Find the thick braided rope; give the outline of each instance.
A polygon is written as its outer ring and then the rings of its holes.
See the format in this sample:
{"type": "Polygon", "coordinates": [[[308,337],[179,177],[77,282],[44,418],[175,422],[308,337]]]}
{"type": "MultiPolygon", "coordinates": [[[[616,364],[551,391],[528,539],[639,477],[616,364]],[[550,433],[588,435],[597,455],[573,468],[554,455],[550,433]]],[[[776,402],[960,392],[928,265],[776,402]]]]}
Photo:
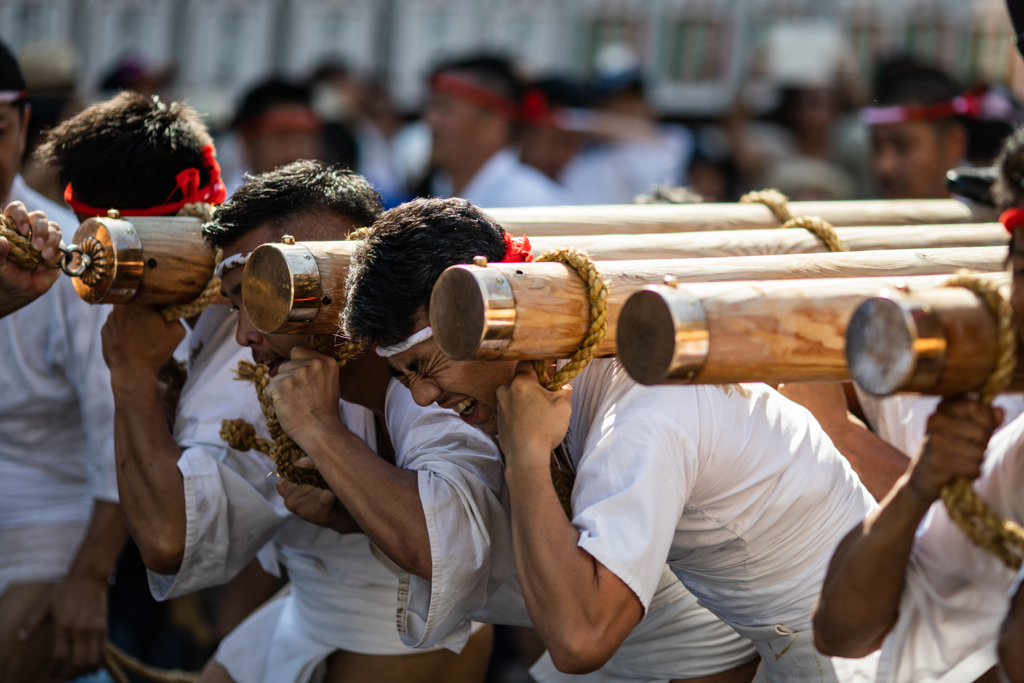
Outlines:
{"type": "Polygon", "coordinates": [[[198,678],[198,674],[179,670],[162,670],[147,665],[124,652],[107,640],[104,655],[104,666],[116,683],[131,683],[125,671],[155,683],[194,683],[198,678]]]}
{"type": "Polygon", "coordinates": [[[0,216],[0,236],[7,239],[10,245],[8,259],[17,265],[30,270],[36,269],[43,261],[41,253],[34,248],[28,238],[17,231],[15,221],[5,216],[0,216]]]}
{"type": "Polygon", "coordinates": [[[747,193],[740,198],[739,203],[759,203],[767,206],[780,222],[783,229],[790,228],[803,228],[815,234],[826,246],[830,252],[848,252],[848,248],[835,231],[834,226],[817,216],[793,216],[788,204],[788,198],[782,193],[775,189],[767,189],[747,193]]]}
{"type": "Polygon", "coordinates": [[[780,227],[784,229],[793,228],[802,228],[811,232],[819,238],[831,252],[846,252],[851,251],[839,236],[832,225],[820,217],[814,216],[798,216],[787,221],[780,227]]]}
{"type": "MultiPolygon", "coordinates": [[[[977,493],[968,479],[959,478],[942,489],[941,496],[950,516],[976,545],[994,554],[1016,571],[1024,560],[1024,528],[1014,522],[1002,519],[977,493]]],[[[965,273],[958,273],[947,282],[945,286],[966,288],[978,295],[990,309],[998,324],[998,354],[996,367],[981,389],[981,401],[988,404],[1010,383],[1016,364],[1017,340],[1011,305],[1000,293],[997,285],[965,273]]]]}
{"type": "MultiPolygon", "coordinates": [[[[535,361],[534,365],[539,380],[550,391],[556,391],[580,373],[593,359],[607,332],[607,306],[608,288],[593,262],[585,252],[575,248],[563,248],[543,253],[536,261],[541,262],[560,262],[574,269],[585,284],[590,305],[590,325],[582,343],[564,367],[547,380],[546,375],[546,363],[542,360],[535,361]]],[[[553,452],[550,462],[551,479],[566,516],[572,520],[571,495],[574,482],[572,477],[559,468],[553,452]]]]}
{"type": "Polygon", "coordinates": [[[329,488],[318,471],[310,468],[301,468],[294,465],[295,461],[305,456],[301,449],[285,433],[276,417],[273,406],[265,391],[270,379],[268,366],[261,364],[256,364],[241,360],[236,371],[236,380],[253,382],[265,421],[273,441],[269,441],[256,436],[254,427],[240,419],[222,421],[220,436],[235,450],[248,450],[254,447],[269,456],[277,466],[277,472],[280,477],[293,483],[313,486],[322,489],[329,488]]]}
{"type": "Polygon", "coordinates": [[[767,206],[779,221],[782,225],[793,218],[788,205],[788,199],[784,194],[775,189],[764,189],[764,190],[748,192],[739,199],[739,203],[759,203],[767,206]]]}
{"type": "MultiPolygon", "coordinates": [[[[534,261],[539,262],[559,262],[573,268],[584,282],[590,304],[590,324],[586,335],[578,348],[564,367],[553,375],[546,385],[549,390],[556,391],[580,373],[593,359],[607,332],[607,306],[608,288],[593,262],[585,252],[573,247],[546,251],[534,261]]],[[[536,360],[535,364],[540,382],[545,383],[545,362],[536,360]]]]}

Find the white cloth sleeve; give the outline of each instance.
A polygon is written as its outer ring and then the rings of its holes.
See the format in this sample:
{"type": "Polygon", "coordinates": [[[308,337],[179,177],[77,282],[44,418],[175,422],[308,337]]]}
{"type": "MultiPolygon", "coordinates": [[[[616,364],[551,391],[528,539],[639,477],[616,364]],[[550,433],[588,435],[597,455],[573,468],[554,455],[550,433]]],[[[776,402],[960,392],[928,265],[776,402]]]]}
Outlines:
{"type": "Polygon", "coordinates": [[[573,524],[580,532],[579,546],[603,564],[634,591],[646,611],[657,589],[674,537],[675,531],[696,475],[696,446],[686,431],[670,418],[655,412],[625,410],[593,428],[578,466],[572,497],[573,524]]]}
{"type": "Polygon", "coordinates": [[[398,623],[399,634],[407,646],[425,648],[440,644],[459,651],[469,634],[470,616],[482,609],[492,595],[514,575],[510,529],[503,501],[507,500],[499,451],[491,438],[460,420],[453,412],[432,406],[427,408],[416,406],[409,391],[394,381],[388,391],[387,425],[395,444],[398,467],[418,471],[418,488],[428,528],[432,561],[432,581],[403,572],[400,577],[398,623]]]}
{"type": "Polygon", "coordinates": [[[118,503],[114,441],[114,401],[110,381],[110,374],[102,353],[101,329],[110,311],[110,306],[91,305],[79,298],[68,279],[62,277],[55,286],[59,292],[64,313],[65,336],[69,344],[68,374],[79,400],[82,424],[86,439],[87,457],[86,469],[88,490],[95,500],[118,503]]]}
{"type": "Polygon", "coordinates": [[[271,539],[286,521],[249,482],[202,447],[194,447],[184,451],[177,464],[184,478],[184,491],[186,503],[186,545],[181,566],[175,575],[162,575],[147,571],[151,592],[156,600],[165,600],[209,587],[225,584],[241,571],[271,539]]]}

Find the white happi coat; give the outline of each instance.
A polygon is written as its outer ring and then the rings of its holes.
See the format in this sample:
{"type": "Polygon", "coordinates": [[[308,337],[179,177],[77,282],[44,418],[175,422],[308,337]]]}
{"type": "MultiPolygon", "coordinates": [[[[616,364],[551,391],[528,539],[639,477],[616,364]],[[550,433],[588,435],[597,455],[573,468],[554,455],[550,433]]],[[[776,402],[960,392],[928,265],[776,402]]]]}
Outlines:
{"type": "MultiPolygon", "coordinates": [[[[459,196],[480,207],[491,208],[564,205],[574,203],[563,188],[536,169],[521,163],[514,152],[508,148],[495,153],[477,173],[459,196]]],[[[455,196],[451,180],[442,174],[435,179],[434,194],[443,197],[455,196]]]]}
{"type": "MultiPolygon", "coordinates": [[[[508,499],[499,452],[491,438],[460,420],[453,411],[416,405],[410,392],[394,379],[389,386],[386,401],[388,430],[395,448],[398,466],[418,472],[419,491],[429,532],[433,571],[431,582],[402,571],[400,584],[398,626],[404,643],[416,648],[441,644],[458,650],[466,641],[472,620],[501,624],[532,626],[515,572],[508,499]]],[[[556,671],[547,653],[530,671],[537,681],[661,681],[710,675],[748,662],[756,656],[753,646],[702,606],[678,582],[662,561],[656,588],[645,617],[601,671],[587,676],[570,676],[556,671]]]]}
{"type": "MultiPolygon", "coordinates": [[[[90,305],[77,296],[70,278],[61,275],[51,289],[29,305],[0,319],[0,441],[0,596],[10,584],[59,581],[67,572],[83,539],[95,501],[118,502],[113,439],[113,401],[109,372],[103,359],[100,331],[111,307],[90,305]]],[[[68,242],[79,224],[72,213],[29,188],[19,174],[4,204],[20,199],[30,211],[40,210],[60,226],[68,242]]]]}
{"type": "Polygon", "coordinates": [[[575,525],[580,532],[579,545],[631,587],[646,608],[653,600],[666,560],[684,584],[712,612],[754,642],[762,657],[758,681],[836,680],[830,660],[814,651],[810,617],[835,545],[877,505],[809,412],[763,384],[643,387],[632,380],[615,359],[594,361],[573,381],[572,416],[565,445],[578,472],[572,498],[575,525]]]}
{"type": "MultiPolygon", "coordinates": [[[[259,452],[239,452],[229,448],[218,436],[222,419],[243,418],[257,426],[266,437],[262,414],[252,386],[232,379],[238,361],[251,359],[249,350],[238,346],[234,339],[237,317],[227,306],[213,306],[204,311],[190,337],[190,372],[179,403],[173,435],[183,452],[177,464],[183,476],[186,505],[186,546],[181,567],[175,575],[148,574],[153,597],[162,600],[228,582],[256,556],[270,573],[279,573],[278,562],[286,566],[291,583],[290,593],[255,612],[222,642],[216,657],[238,683],[305,683],[328,654],[339,649],[373,655],[393,655],[414,652],[403,645],[395,630],[395,605],[398,586],[397,568],[374,548],[365,534],[342,534],[304,521],[288,512],[276,490],[275,465],[259,452]]],[[[342,402],[340,412],[346,426],[375,449],[376,443],[373,415],[363,408],[342,402]]]]}
{"type": "MultiPolygon", "coordinates": [[[[1015,572],[994,555],[974,545],[952,520],[940,499],[934,503],[918,527],[899,608],[899,620],[883,643],[878,678],[879,683],[912,682],[919,683],[973,681],[997,664],[996,645],[1000,627],[1009,607],[1015,572]]],[[[1020,417],[992,438],[986,452],[981,475],[974,485],[975,489],[1002,517],[1024,525],[1024,417],[1020,417]]]]}
{"type": "MultiPolygon", "coordinates": [[[[880,438],[901,451],[909,457],[915,457],[924,441],[929,417],[934,413],[941,401],[941,397],[915,394],[897,394],[881,398],[866,393],[855,384],[857,395],[865,415],[872,429],[880,438]]],[[[1004,409],[1004,418],[997,432],[1008,425],[1024,412],[1024,394],[1002,394],[995,398],[992,405],[1004,409]]]]}

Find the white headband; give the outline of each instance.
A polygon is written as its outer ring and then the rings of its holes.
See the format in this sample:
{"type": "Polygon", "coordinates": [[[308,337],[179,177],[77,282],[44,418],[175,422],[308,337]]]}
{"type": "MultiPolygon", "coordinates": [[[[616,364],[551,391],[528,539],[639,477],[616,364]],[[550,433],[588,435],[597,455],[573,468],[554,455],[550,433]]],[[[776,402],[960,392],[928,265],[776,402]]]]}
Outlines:
{"type": "Polygon", "coordinates": [[[403,352],[415,345],[432,337],[432,330],[430,326],[427,326],[402,341],[390,346],[383,347],[379,346],[375,346],[376,353],[381,357],[387,358],[403,352]]]}
{"type": "Polygon", "coordinates": [[[231,256],[221,261],[216,267],[214,272],[217,278],[222,279],[225,272],[245,265],[250,255],[248,252],[243,252],[231,256]]]}

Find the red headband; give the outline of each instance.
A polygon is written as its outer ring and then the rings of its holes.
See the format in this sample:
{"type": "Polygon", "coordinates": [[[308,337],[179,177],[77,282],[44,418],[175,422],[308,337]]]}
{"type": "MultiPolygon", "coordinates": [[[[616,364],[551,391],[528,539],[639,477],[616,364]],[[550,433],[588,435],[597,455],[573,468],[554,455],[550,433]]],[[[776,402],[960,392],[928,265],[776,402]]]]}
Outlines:
{"type": "Polygon", "coordinates": [[[1024,227],[1024,208],[1009,208],[1000,215],[999,220],[1011,234],[1018,228],[1024,227]]]}
{"type": "Polygon", "coordinates": [[[960,115],[975,118],[981,114],[981,97],[975,93],[967,93],[951,100],[930,105],[912,106],[869,107],[861,110],[860,119],[865,122],[872,125],[897,123],[909,121],[919,121],[936,120],[960,115]]]}
{"type": "MultiPolygon", "coordinates": [[[[209,184],[200,188],[200,171],[194,167],[183,170],[176,175],[176,185],[163,204],[147,208],[118,209],[120,214],[126,216],[158,216],[175,214],[187,204],[198,203],[221,204],[226,198],[226,187],[221,179],[221,169],[216,159],[214,145],[205,145],[201,150],[203,165],[209,172],[210,180],[209,184]],[[182,199],[172,202],[168,201],[180,191],[182,199]]],[[[107,216],[108,209],[91,206],[75,199],[70,182],[64,191],[64,200],[76,213],[95,216],[107,216]]]]}
{"type": "Polygon", "coordinates": [[[285,108],[275,109],[242,123],[239,128],[240,134],[246,138],[251,138],[266,134],[290,132],[298,132],[319,133],[322,128],[322,122],[319,116],[313,111],[303,106],[294,106],[285,108]]]}
{"type": "Polygon", "coordinates": [[[519,238],[513,238],[507,231],[504,235],[504,239],[506,246],[506,252],[504,257],[501,262],[508,263],[529,262],[533,261],[533,257],[529,240],[525,235],[519,238]]]}
{"type": "Polygon", "coordinates": [[[443,72],[434,76],[431,82],[431,89],[435,92],[448,95],[471,103],[489,110],[510,121],[517,121],[520,117],[519,107],[514,101],[479,86],[467,79],[450,72],[443,72]]]}

